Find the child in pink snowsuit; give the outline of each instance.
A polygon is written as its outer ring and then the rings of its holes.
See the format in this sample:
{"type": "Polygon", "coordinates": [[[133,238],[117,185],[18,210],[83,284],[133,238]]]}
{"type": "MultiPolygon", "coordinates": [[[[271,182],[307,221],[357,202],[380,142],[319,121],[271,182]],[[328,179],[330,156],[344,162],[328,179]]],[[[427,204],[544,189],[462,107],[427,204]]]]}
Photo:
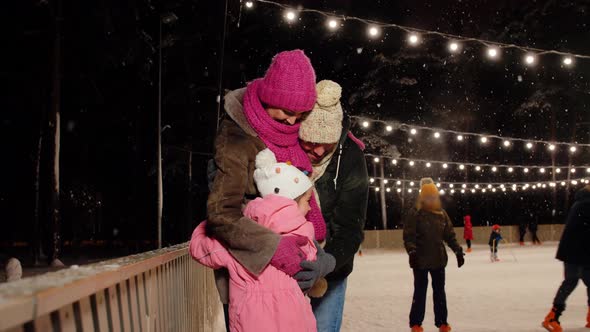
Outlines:
{"type": "MultiPolygon", "coordinates": [[[[286,332],[316,332],[316,322],[309,301],[302,292],[295,279],[269,264],[258,277],[251,274],[234,259],[222,243],[206,235],[206,222],[202,222],[194,231],[190,243],[189,250],[193,258],[203,265],[216,269],[224,267],[228,269],[230,276],[229,327],[231,332],[269,331],[286,332]]],[[[314,226],[304,218],[310,208],[309,202],[312,196],[312,184],[307,175],[288,163],[277,163],[274,155],[268,148],[257,154],[254,179],[262,197],[249,202],[244,211],[245,216],[281,235],[297,236],[305,260],[315,260],[317,251],[313,242],[314,236],[314,226]]]]}

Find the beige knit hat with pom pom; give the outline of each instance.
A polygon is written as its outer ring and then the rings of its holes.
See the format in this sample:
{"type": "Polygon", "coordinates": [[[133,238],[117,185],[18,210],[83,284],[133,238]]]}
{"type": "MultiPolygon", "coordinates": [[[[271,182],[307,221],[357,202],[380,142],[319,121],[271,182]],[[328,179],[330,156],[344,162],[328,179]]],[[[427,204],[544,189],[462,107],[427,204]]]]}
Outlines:
{"type": "Polygon", "coordinates": [[[340,139],[342,128],[343,112],[340,101],[342,90],[341,86],[337,83],[330,80],[323,80],[316,84],[317,100],[313,109],[301,125],[299,133],[299,137],[304,141],[315,143],[326,144],[337,143],[340,139]]]}

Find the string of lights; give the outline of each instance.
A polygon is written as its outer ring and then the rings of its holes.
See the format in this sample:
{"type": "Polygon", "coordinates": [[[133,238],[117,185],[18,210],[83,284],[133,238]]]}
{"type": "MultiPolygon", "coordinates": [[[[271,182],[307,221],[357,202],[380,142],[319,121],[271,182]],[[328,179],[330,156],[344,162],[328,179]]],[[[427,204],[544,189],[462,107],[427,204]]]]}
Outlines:
{"type": "Polygon", "coordinates": [[[489,60],[496,60],[500,58],[502,49],[517,49],[524,52],[523,61],[526,66],[534,66],[538,61],[538,55],[554,54],[562,57],[561,60],[562,67],[573,67],[575,59],[590,59],[590,55],[573,53],[550,49],[543,49],[476,38],[457,35],[453,34],[410,27],[392,23],[388,23],[347,15],[337,14],[319,10],[306,8],[299,6],[295,8],[270,0],[243,1],[245,9],[253,9],[255,3],[262,3],[275,6],[284,11],[284,19],[290,24],[296,23],[300,15],[304,13],[311,13],[320,15],[326,18],[326,28],[330,30],[336,30],[342,27],[346,21],[355,21],[363,23],[367,26],[367,34],[369,38],[374,39],[378,38],[381,34],[383,29],[392,28],[400,30],[407,33],[407,42],[409,46],[415,47],[425,42],[424,37],[429,36],[436,36],[449,40],[448,46],[448,51],[453,54],[457,54],[461,52],[464,44],[471,43],[475,43],[484,46],[486,49],[485,53],[489,60]]]}
{"type": "Polygon", "coordinates": [[[417,167],[422,166],[425,168],[433,168],[436,164],[443,170],[452,169],[451,165],[460,171],[464,171],[471,167],[478,172],[484,172],[488,170],[492,173],[500,172],[503,170],[508,173],[512,173],[518,170],[522,170],[523,173],[529,173],[534,170],[541,174],[551,174],[554,172],[557,174],[569,172],[573,174],[580,170],[590,174],[590,166],[552,166],[530,165],[514,165],[492,164],[482,164],[466,162],[441,161],[412,158],[400,157],[396,158],[373,154],[365,154],[365,156],[371,158],[374,163],[379,163],[383,161],[390,160],[392,165],[400,165],[402,160],[408,167],[417,167]]]}
{"type": "Polygon", "coordinates": [[[463,142],[475,137],[482,145],[491,144],[493,140],[500,140],[503,148],[512,148],[516,142],[522,143],[526,150],[534,151],[535,145],[543,145],[551,152],[555,152],[559,146],[566,147],[570,153],[576,153],[580,147],[590,147],[589,143],[580,143],[556,142],[546,141],[535,139],[528,139],[502,136],[490,134],[485,134],[452,130],[433,127],[429,127],[399,122],[394,120],[390,121],[371,119],[359,116],[350,117],[357,120],[361,127],[365,129],[369,129],[372,123],[379,123],[385,126],[385,133],[391,133],[396,130],[407,132],[412,136],[419,136],[421,130],[431,132],[431,137],[435,139],[442,139],[444,134],[453,135],[455,140],[459,142],[463,142]]]}
{"type": "MultiPolygon", "coordinates": [[[[507,182],[503,183],[495,182],[486,183],[450,182],[440,181],[435,184],[440,189],[439,193],[444,195],[447,191],[452,194],[457,193],[486,193],[505,192],[511,190],[514,192],[518,191],[537,190],[561,187],[567,187],[568,183],[572,186],[584,185],[590,183],[590,179],[580,178],[564,181],[552,181],[530,182],[507,182]]],[[[405,190],[407,193],[420,192],[419,183],[421,181],[395,178],[376,178],[373,177],[369,179],[372,189],[379,192],[382,187],[376,182],[381,181],[385,192],[396,192],[400,193],[405,190]]]]}

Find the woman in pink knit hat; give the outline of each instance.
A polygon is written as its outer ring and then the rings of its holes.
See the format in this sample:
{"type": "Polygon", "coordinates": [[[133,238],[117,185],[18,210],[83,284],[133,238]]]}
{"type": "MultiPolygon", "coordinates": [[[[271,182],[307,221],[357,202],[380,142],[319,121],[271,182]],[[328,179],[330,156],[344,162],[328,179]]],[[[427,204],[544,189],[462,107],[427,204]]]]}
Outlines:
{"type": "MultiPolygon", "coordinates": [[[[225,244],[232,255],[245,269],[254,275],[259,275],[269,264],[290,276],[303,279],[318,279],[330,272],[325,268],[333,265],[334,258],[318,247],[317,261],[312,264],[304,264],[302,248],[308,240],[295,236],[281,236],[245,217],[242,211],[243,205],[259,195],[253,180],[256,155],[267,147],[276,155],[278,162],[287,162],[311,175],[312,165],[298,142],[299,122],[304,114],[312,110],[316,100],[315,73],[308,57],[300,50],[280,52],[274,58],[264,77],[250,82],[247,87],[230,92],[225,97],[225,114],[215,141],[215,177],[207,203],[208,214],[207,233],[225,244]]],[[[326,237],[326,226],[316,200],[311,199],[311,211],[305,216],[313,225],[315,238],[320,241],[326,237]]],[[[217,284],[223,304],[228,304],[227,273],[216,271],[217,284]]]]}

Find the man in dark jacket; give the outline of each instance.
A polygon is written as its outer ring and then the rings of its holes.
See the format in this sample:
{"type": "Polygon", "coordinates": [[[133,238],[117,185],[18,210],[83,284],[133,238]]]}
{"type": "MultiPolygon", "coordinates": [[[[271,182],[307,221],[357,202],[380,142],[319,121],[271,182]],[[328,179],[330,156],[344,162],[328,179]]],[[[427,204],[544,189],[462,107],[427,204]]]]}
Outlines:
{"type": "Polygon", "coordinates": [[[590,185],[588,185],[576,193],[576,200],[569,212],[564,230],[559,245],[556,258],[564,262],[564,280],[557,293],[554,299],[552,309],[543,322],[543,326],[549,331],[554,331],[558,332],[563,331],[559,322],[559,318],[565,309],[568,296],[573,292],[581,278],[588,289],[588,304],[589,308],[587,318],[587,323],[586,327],[590,327],[590,185]]]}
{"type": "MultiPolygon", "coordinates": [[[[365,222],[368,196],[368,176],[362,143],[349,133],[350,120],[344,117],[340,103],[341,89],[337,83],[328,80],[317,83],[318,100],[312,112],[302,123],[300,131],[301,145],[312,162],[314,171],[312,175],[327,228],[327,237],[324,246],[325,252],[335,257],[336,263],[334,271],[326,276],[328,283],[328,290],[321,298],[313,298],[311,303],[316,317],[318,332],[336,332],[340,330],[348,275],[352,272],[354,257],[363,239],[363,230],[365,222]]],[[[302,262],[303,271],[295,275],[303,289],[310,287],[316,280],[312,269],[306,269],[313,262],[302,262]]]]}
{"type": "Polygon", "coordinates": [[[441,332],[447,332],[452,330],[447,321],[448,316],[445,289],[445,269],[448,259],[444,242],[450,247],[457,257],[458,267],[464,265],[464,253],[457,241],[452,222],[446,212],[441,206],[438,189],[431,178],[421,179],[421,189],[415,209],[409,212],[404,223],[403,239],[409,258],[410,266],[413,270],[414,278],[414,293],[410,316],[410,326],[412,332],[424,332],[422,325],[425,313],[425,306],[428,283],[428,274],[431,274],[432,282],[435,317],[435,324],[441,332]]]}

